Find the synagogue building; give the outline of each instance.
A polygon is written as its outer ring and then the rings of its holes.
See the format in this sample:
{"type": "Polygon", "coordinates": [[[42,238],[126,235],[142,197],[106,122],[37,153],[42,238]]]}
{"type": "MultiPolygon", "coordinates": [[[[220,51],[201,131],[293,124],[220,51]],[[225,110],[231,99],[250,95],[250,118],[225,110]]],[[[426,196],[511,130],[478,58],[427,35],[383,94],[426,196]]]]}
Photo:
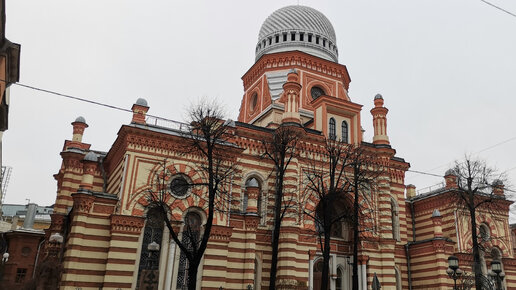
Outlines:
{"type": "MultiPolygon", "coordinates": [[[[284,7],[272,13],[264,22],[258,34],[255,63],[242,76],[244,90],[237,121],[225,120],[232,135],[226,142],[227,152],[238,163],[238,171],[232,175],[227,193],[230,198],[229,209],[216,212],[209,242],[197,276],[199,289],[267,289],[270,274],[272,215],[275,182],[272,161],[263,158],[263,140],[282,126],[295,126],[302,131],[298,147],[299,153],[288,169],[285,179],[299,206],[283,221],[280,239],[277,284],[281,289],[318,289],[321,277],[321,253],[313,220],[303,212],[318,206],[306,194],[307,175],[313,160],[323,149],[327,138],[363,146],[380,159],[385,167],[364,206],[371,212],[367,235],[362,238],[359,245],[358,272],[360,289],[370,289],[375,275],[384,289],[451,289],[454,281],[447,276],[448,257],[452,255],[459,257],[460,268],[471,273],[471,230],[467,212],[448,201],[447,194],[457,189],[455,173],[446,172],[443,187],[424,194],[416,194],[415,186],[405,184],[405,175],[410,165],[390,142],[388,134],[388,96],[371,96],[372,109],[367,112],[347,94],[351,81],[347,66],[338,62],[339,51],[334,27],[322,13],[312,8],[298,5],[284,7]],[[372,118],[374,128],[362,128],[361,118],[372,118]],[[372,140],[363,140],[363,129],[375,132],[372,140]]],[[[202,228],[206,220],[206,201],[201,190],[195,190],[180,184],[201,183],[206,177],[201,169],[205,161],[193,155],[186,155],[179,149],[184,143],[186,125],[146,115],[152,108],[152,100],[139,99],[132,105],[133,117],[121,126],[108,152],[95,151],[95,145],[81,141],[88,130],[103,130],[89,127],[84,117],[72,121],[73,135],[63,143],[62,164],[55,174],[57,193],[51,224],[46,233],[46,252],[55,256],[61,264],[60,289],[185,289],[188,276],[187,261],[161,221],[153,219],[147,195],[164,168],[173,174],[167,181],[171,214],[180,230],[186,219],[202,228]],[[152,282],[146,278],[153,272],[152,282]]],[[[515,230],[508,225],[509,202],[504,197],[503,184],[497,190],[499,211],[479,212],[477,222],[488,246],[482,254],[483,270],[486,274],[492,259],[500,260],[507,278],[503,282],[507,289],[516,289],[515,230]]],[[[352,231],[348,223],[342,222],[333,233],[330,272],[330,290],[351,289],[352,231]]]]}

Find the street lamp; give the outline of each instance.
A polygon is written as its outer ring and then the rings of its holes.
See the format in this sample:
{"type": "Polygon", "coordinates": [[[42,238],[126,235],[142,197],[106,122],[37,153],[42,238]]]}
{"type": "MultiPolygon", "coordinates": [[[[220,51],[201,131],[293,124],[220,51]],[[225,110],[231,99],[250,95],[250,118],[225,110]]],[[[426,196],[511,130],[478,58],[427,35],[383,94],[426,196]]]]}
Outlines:
{"type": "Polygon", "coordinates": [[[8,261],[9,257],[9,253],[5,252],[2,257],[2,264],[4,264],[8,261]]]}
{"type": "Polygon", "coordinates": [[[496,287],[498,290],[502,290],[502,283],[506,273],[502,272],[502,266],[500,261],[498,260],[493,260],[491,263],[491,271],[489,271],[489,275],[495,279],[496,283],[496,287]]]}
{"type": "Polygon", "coordinates": [[[463,273],[464,272],[460,269],[459,268],[459,262],[457,257],[452,255],[448,259],[449,268],[446,271],[446,272],[450,278],[452,278],[454,281],[454,288],[452,289],[456,290],[458,289],[457,286],[456,281],[463,273]]]}

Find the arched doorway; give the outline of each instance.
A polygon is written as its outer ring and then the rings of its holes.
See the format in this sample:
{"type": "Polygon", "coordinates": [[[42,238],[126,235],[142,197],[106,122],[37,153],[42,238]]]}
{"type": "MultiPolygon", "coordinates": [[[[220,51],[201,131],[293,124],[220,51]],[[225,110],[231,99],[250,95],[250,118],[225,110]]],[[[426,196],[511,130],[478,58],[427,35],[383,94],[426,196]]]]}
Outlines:
{"type": "MultiPolygon", "coordinates": [[[[322,273],[323,269],[323,259],[319,259],[314,263],[313,272],[313,289],[316,290],[321,290],[322,273]]],[[[325,290],[329,290],[330,283],[328,283],[328,288],[325,290]]]]}
{"type": "MultiPolygon", "coordinates": [[[[185,222],[182,233],[182,243],[191,250],[195,247],[197,248],[200,241],[200,235],[202,223],[202,219],[200,215],[195,211],[189,211],[184,218],[184,222],[185,222]]],[[[190,279],[196,279],[196,277],[191,277],[188,270],[189,270],[188,260],[184,252],[181,252],[180,255],[179,263],[176,286],[176,289],[187,289],[188,281],[190,279]]]]}

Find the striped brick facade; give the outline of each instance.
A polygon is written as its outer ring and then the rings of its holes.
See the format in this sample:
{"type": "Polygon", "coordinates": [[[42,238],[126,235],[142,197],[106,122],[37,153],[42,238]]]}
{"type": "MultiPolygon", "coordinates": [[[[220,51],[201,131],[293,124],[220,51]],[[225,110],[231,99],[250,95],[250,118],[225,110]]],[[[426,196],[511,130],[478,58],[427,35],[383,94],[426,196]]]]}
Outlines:
{"type": "MultiPolygon", "coordinates": [[[[236,161],[238,169],[229,182],[227,210],[216,212],[208,246],[199,270],[199,289],[245,289],[249,286],[260,289],[268,288],[271,259],[271,232],[273,223],[274,185],[273,163],[262,157],[264,150],[262,141],[281,125],[294,123],[303,129],[297,155],[285,175],[285,192],[299,203],[283,221],[279,245],[278,286],[283,289],[318,289],[314,272],[321,255],[313,221],[304,213],[304,209],[315,209],[316,201],[307,197],[305,183],[312,161],[320,159],[324,151],[325,138],[331,135],[330,119],[346,125],[348,137],[341,130],[335,135],[353,144],[360,144],[376,155],[385,170],[378,177],[366,209],[372,215],[361,230],[368,230],[361,240],[359,251],[359,275],[360,289],[369,289],[375,273],[385,289],[413,289],[450,289],[454,283],[446,274],[448,255],[457,255],[464,270],[470,269],[471,255],[467,215],[446,200],[446,189],[422,196],[415,196],[413,187],[406,188],[404,178],[410,164],[397,156],[388,139],[386,116],[388,111],[381,96],[376,95],[372,112],[374,138],[370,144],[362,140],[361,105],[352,102],[348,95],[350,79],[346,66],[299,51],[285,51],[261,56],[242,78],[245,92],[237,122],[228,122],[232,136],[227,147],[228,156],[236,161]],[[269,86],[269,76],[285,74],[284,93],[275,100],[269,86]],[[312,99],[311,88],[316,86],[325,92],[320,97],[312,99]],[[250,179],[255,179],[259,185],[247,186],[250,179]],[[432,212],[440,210],[441,216],[432,218],[432,212]]],[[[144,250],[148,205],[147,196],[164,165],[174,175],[183,176],[191,182],[200,183],[206,180],[202,167],[206,160],[182,150],[185,142],[180,123],[160,126],[157,121],[145,118],[149,107],[143,99],[132,106],[133,116],[130,124],[121,126],[116,139],[108,152],[93,151],[90,145],[81,142],[87,124],[81,118],[73,123],[73,139],[65,142],[61,155],[64,161],[55,177],[58,185],[55,209],[47,236],[59,232],[65,239],[61,256],[63,268],[60,280],[61,289],[136,289],[141,282],[138,277],[144,250]]],[[[507,287],[516,288],[516,260],[514,256],[514,243],[508,223],[508,202],[503,202],[505,208],[496,214],[486,212],[479,215],[479,222],[491,226],[492,243],[502,252],[504,270],[507,274],[507,287]]],[[[179,289],[181,253],[164,228],[160,242],[156,289],[179,289]]],[[[350,289],[352,245],[349,236],[332,239],[331,289],[350,289]]],[[[170,194],[167,201],[171,209],[171,217],[180,237],[185,214],[195,210],[205,220],[206,194],[203,188],[194,188],[182,198],[170,194]]]]}

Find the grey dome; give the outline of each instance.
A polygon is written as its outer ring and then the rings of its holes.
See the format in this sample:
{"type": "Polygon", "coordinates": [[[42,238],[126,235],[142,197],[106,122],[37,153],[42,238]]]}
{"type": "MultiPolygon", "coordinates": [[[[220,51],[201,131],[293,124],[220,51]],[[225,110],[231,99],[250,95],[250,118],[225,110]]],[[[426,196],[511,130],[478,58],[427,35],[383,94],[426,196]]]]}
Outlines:
{"type": "Polygon", "coordinates": [[[376,94],[374,98],[375,100],[378,99],[383,99],[383,96],[380,94],[376,94]]]}
{"type": "Polygon", "coordinates": [[[142,98],[138,98],[135,104],[141,106],[148,107],[148,104],[146,100],[142,98]]]}
{"type": "Polygon", "coordinates": [[[85,155],[85,156],[83,160],[88,161],[92,161],[97,162],[98,156],[97,158],[97,154],[91,151],[89,152],[85,155]]]}
{"type": "Polygon", "coordinates": [[[454,176],[456,175],[454,169],[449,169],[445,172],[445,176],[453,175],[454,176]]]}
{"type": "Polygon", "coordinates": [[[504,185],[503,181],[499,179],[495,179],[492,184],[494,186],[500,186],[504,185]]]}
{"type": "Polygon", "coordinates": [[[76,118],[74,122],[86,123],[86,121],[84,117],[80,116],[76,118]]]}
{"type": "Polygon", "coordinates": [[[258,42],[256,48],[256,60],[265,54],[287,51],[292,51],[299,50],[334,62],[338,62],[338,50],[336,44],[336,38],[334,29],[330,21],[320,12],[310,7],[297,5],[284,7],[272,13],[263,23],[259,33],[258,42]],[[294,33],[294,39],[291,38],[294,33]]]}

